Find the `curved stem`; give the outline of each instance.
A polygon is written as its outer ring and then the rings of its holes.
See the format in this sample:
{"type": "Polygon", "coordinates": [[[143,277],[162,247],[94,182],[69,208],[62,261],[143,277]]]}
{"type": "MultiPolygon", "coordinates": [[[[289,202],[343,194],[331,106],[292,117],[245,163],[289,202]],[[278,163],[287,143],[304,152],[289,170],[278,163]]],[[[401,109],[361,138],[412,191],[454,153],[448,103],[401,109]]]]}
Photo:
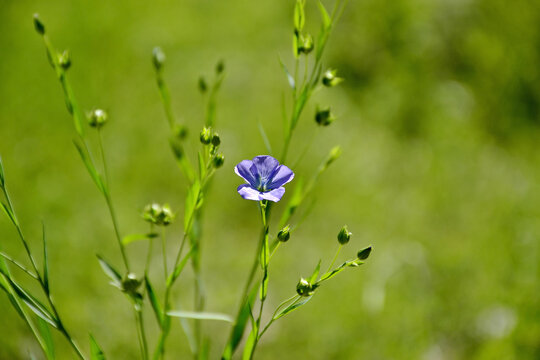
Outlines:
{"type": "Polygon", "coordinates": [[[326,273],[328,273],[332,268],[341,250],[343,246],[343,245],[340,244],[333,258],[333,259],[328,268],[325,272],[326,273]]]}

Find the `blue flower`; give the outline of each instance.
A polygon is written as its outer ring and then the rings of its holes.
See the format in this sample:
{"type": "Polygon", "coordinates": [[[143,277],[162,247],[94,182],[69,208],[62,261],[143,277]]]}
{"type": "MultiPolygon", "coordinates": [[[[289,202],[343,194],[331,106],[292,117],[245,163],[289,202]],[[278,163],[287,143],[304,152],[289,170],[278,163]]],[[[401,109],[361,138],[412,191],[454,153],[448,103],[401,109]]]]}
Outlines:
{"type": "Polygon", "coordinates": [[[294,173],[287,166],[279,164],[278,160],[268,155],[255,156],[252,160],[244,160],[235,166],[234,172],[244,179],[248,183],[240,185],[237,189],[238,193],[245,199],[258,201],[265,200],[276,202],[280,200],[285,192],[283,185],[291,181],[294,177],[294,173]]]}

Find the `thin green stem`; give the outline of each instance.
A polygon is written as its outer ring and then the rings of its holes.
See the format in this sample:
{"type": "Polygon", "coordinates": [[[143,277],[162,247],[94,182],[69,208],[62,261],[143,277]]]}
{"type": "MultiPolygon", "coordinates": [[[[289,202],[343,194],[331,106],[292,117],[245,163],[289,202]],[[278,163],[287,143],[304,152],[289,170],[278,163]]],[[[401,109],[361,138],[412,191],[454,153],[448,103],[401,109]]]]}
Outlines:
{"type": "Polygon", "coordinates": [[[295,300],[291,305],[291,306],[297,303],[301,298],[300,296],[295,294],[291,297],[283,301],[276,309],[273,314],[271,319],[264,328],[262,332],[258,335],[258,339],[262,338],[263,335],[266,331],[276,319],[275,318],[276,315],[279,310],[285,305],[294,299],[295,300]]]}
{"type": "Polygon", "coordinates": [[[343,246],[344,245],[340,244],[333,258],[333,259],[328,268],[325,272],[326,273],[328,273],[332,268],[343,246]]]}
{"type": "Polygon", "coordinates": [[[166,282],[168,276],[168,272],[167,257],[166,244],[165,227],[162,227],[161,234],[162,251],[164,270],[164,278],[166,282]]]}
{"type": "MultiPolygon", "coordinates": [[[[154,237],[152,236],[150,236],[148,249],[147,253],[147,257],[145,266],[145,270],[144,272],[146,276],[147,274],[150,266],[152,254],[153,245],[153,241],[154,237]]],[[[150,234],[153,234],[154,228],[154,224],[150,223],[150,234]]]]}
{"type": "Polygon", "coordinates": [[[137,330],[141,355],[143,360],[147,360],[148,358],[148,349],[145,332],[144,323],[141,310],[136,308],[136,307],[140,305],[135,305],[134,311],[136,323],[137,325],[137,330]]]}

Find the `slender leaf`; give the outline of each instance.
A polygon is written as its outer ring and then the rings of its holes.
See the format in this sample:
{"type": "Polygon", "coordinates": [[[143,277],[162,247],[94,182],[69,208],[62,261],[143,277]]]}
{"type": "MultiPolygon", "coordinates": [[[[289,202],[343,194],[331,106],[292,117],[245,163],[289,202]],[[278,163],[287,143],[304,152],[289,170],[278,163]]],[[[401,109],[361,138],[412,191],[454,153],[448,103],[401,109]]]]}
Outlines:
{"type": "Polygon", "coordinates": [[[303,29],[305,22],[305,14],[304,12],[305,0],[297,0],[295,5],[294,14],[294,25],[296,30],[300,31],[303,29]]]}
{"type": "Polygon", "coordinates": [[[104,353],[96,341],[94,337],[90,334],[90,349],[91,355],[90,359],[93,360],[106,360],[104,353]]]}
{"type": "Polygon", "coordinates": [[[52,360],[56,359],[55,354],[55,348],[51,332],[49,326],[45,321],[40,318],[38,320],[38,327],[45,344],[45,354],[46,352],[47,359],[52,360]]]}
{"type": "Polygon", "coordinates": [[[252,290],[248,296],[244,299],[233,328],[231,334],[229,341],[222,356],[222,360],[227,360],[231,359],[233,354],[239,345],[243,335],[247,322],[251,315],[251,309],[255,300],[255,297],[257,293],[258,287],[254,286],[252,290]]]}
{"type": "Polygon", "coordinates": [[[138,233],[136,234],[131,234],[124,237],[123,237],[122,241],[123,245],[127,245],[133,242],[144,240],[148,240],[148,239],[157,237],[159,235],[155,233],[150,233],[144,234],[138,233]]]}
{"type": "Polygon", "coordinates": [[[195,319],[206,320],[210,320],[223,321],[231,323],[235,323],[234,322],[233,318],[229,315],[221,313],[203,312],[197,312],[185,311],[174,310],[167,312],[167,315],[174,317],[183,318],[195,319]]]}
{"type": "Polygon", "coordinates": [[[202,151],[199,151],[198,154],[199,173],[199,178],[200,180],[204,179],[206,172],[206,167],[204,157],[202,151]]]}
{"type": "Polygon", "coordinates": [[[16,219],[10,208],[5,204],[2,202],[0,202],[0,206],[1,206],[4,212],[9,219],[12,223],[13,225],[18,226],[17,220],[16,219]]]}
{"type": "Polygon", "coordinates": [[[167,287],[173,286],[172,285],[181,273],[186,264],[189,259],[193,254],[195,250],[194,246],[190,250],[179,263],[174,270],[169,276],[167,280],[167,287]]]}
{"type": "Polygon", "coordinates": [[[78,151],[82,160],[94,182],[100,191],[104,194],[106,193],[106,189],[102,181],[100,176],[95,167],[95,166],[89,156],[88,151],[85,146],[81,145],[78,141],[74,141],[74,144],[78,151]]]}
{"type": "Polygon", "coordinates": [[[258,128],[264,143],[266,148],[269,155],[272,155],[273,151],[272,152],[271,144],[267,135],[261,122],[259,120],[258,124],[258,128]]]}
{"type": "Polygon", "coordinates": [[[112,284],[120,288],[122,287],[122,277],[116,269],[111,265],[102,257],[99,255],[97,255],[98,260],[100,264],[100,265],[107,276],[112,280],[112,284]]]}
{"type": "Polygon", "coordinates": [[[188,233],[190,223],[191,223],[194,212],[196,209],[201,188],[200,186],[200,182],[197,180],[189,187],[185,202],[184,225],[184,231],[188,233]]]}
{"type": "Polygon", "coordinates": [[[46,294],[49,295],[50,291],[49,286],[49,272],[48,257],[47,240],[45,230],[45,226],[46,225],[42,224],[42,228],[43,250],[43,281],[46,294]]]}
{"type": "MultiPolygon", "coordinates": [[[[13,264],[33,278],[37,280],[39,280],[38,279],[37,275],[36,275],[26,268],[26,267],[10,257],[6,254],[2,252],[0,252],[0,255],[2,258],[7,260],[13,264]]],[[[7,267],[6,269],[4,264],[4,266],[2,269],[3,272],[7,273],[7,267]]],[[[0,267],[2,266],[1,264],[0,267]]]]}
{"type": "Polygon", "coordinates": [[[292,76],[283,62],[281,58],[279,58],[279,61],[282,68],[287,78],[288,83],[291,88],[291,89],[295,90],[296,86],[294,77],[292,76]]]}
{"type": "Polygon", "coordinates": [[[324,274],[318,282],[319,283],[323,281],[327,280],[337,275],[337,274],[341,272],[348,267],[357,267],[365,262],[362,261],[357,259],[355,260],[347,261],[345,262],[335,269],[324,274]]]}
{"type": "MultiPolygon", "coordinates": [[[[16,299],[13,293],[14,293],[10,284],[4,274],[4,272],[3,271],[1,275],[0,273],[0,288],[2,288],[6,293],[10,302],[11,302],[13,306],[17,312],[21,317],[21,318],[25,319],[25,316],[22,309],[20,305],[16,299]]],[[[0,259],[0,263],[4,264],[3,263],[3,259],[0,259]]]]}
{"type": "Polygon", "coordinates": [[[321,14],[322,24],[324,28],[329,29],[332,24],[332,21],[327,11],[321,1],[319,0],[318,2],[318,6],[321,14]]]}
{"type": "Polygon", "coordinates": [[[5,184],[5,174],[2,159],[0,155],[0,187],[3,188],[4,188],[5,184]]]}
{"type": "Polygon", "coordinates": [[[146,275],[145,278],[145,285],[147,290],[148,296],[150,301],[155,315],[159,325],[160,325],[161,328],[163,325],[163,311],[153,288],[148,277],[146,275]]]}
{"type": "Polygon", "coordinates": [[[315,282],[319,274],[321,262],[321,260],[320,259],[317,265],[312,274],[308,280],[309,283],[311,283],[315,282]]]}
{"type": "Polygon", "coordinates": [[[274,314],[273,320],[276,320],[288,314],[302,306],[308,302],[312,297],[313,296],[308,296],[310,297],[305,297],[301,300],[293,303],[275,315],[274,314]]]}
{"type": "Polygon", "coordinates": [[[251,358],[252,353],[255,346],[257,336],[257,332],[258,328],[257,327],[253,327],[248,337],[244,346],[244,350],[242,358],[242,360],[250,360],[251,358]]]}

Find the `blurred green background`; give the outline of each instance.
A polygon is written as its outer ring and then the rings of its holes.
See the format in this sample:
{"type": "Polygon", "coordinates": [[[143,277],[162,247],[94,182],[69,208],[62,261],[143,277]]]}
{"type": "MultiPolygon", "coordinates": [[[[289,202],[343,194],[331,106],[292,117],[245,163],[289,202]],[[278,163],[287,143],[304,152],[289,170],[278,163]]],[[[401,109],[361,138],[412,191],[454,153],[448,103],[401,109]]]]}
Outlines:
{"type": "MultiPolygon", "coordinates": [[[[299,277],[308,275],[320,257],[327,265],[337,246],[335,235],[345,222],[354,235],[340,258],[345,260],[370,243],[375,249],[367,265],[345,272],[320,288],[310,304],[280,321],[267,333],[258,351],[258,359],[540,359],[540,26],[539,1],[465,0],[352,0],[330,39],[324,64],[336,68],[347,80],[339,87],[318,92],[303,117],[293,141],[290,159],[295,160],[316,128],[313,118],[315,104],[332,104],[339,120],[318,132],[315,143],[304,160],[293,169],[300,176],[309,176],[331,147],[340,143],[345,153],[320,180],[315,193],[317,204],[310,217],[273,259],[268,312],[293,292],[299,277]]],[[[197,149],[196,135],[202,126],[203,104],[197,89],[198,76],[211,75],[216,61],[224,58],[228,73],[219,100],[217,125],[227,163],[216,175],[206,209],[203,248],[203,265],[210,310],[233,313],[257,242],[260,226],[255,203],[240,199],[235,187],[243,181],[231,171],[237,162],[267,152],[257,129],[259,120],[265,126],[275,149],[282,149],[281,98],[288,86],[278,63],[278,53],[290,67],[293,1],[188,0],[140,2],[132,1],[0,0],[0,150],[16,209],[36,252],[40,251],[41,220],[46,223],[50,241],[52,289],[58,306],[83,349],[88,349],[88,331],[93,333],[112,360],[137,358],[136,332],[128,302],[110,285],[94,256],[98,252],[120,266],[120,258],[105,205],[85,170],[71,141],[75,135],[59,84],[47,62],[42,41],[32,28],[32,13],[39,12],[57,49],[70,48],[74,60],[69,76],[82,109],[107,108],[111,121],[104,130],[113,196],[123,234],[147,231],[139,212],[149,201],[168,202],[182,215],[186,184],[175,164],[167,142],[168,130],[152,70],[151,49],[159,44],[167,55],[165,76],[170,85],[175,113],[191,128],[191,154],[197,149]]],[[[0,298],[0,359],[28,359],[30,352],[41,354],[29,332],[3,294],[0,298]]],[[[24,252],[6,219],[0,220],[1,248],[22,260],[24,252]]],[[[227,324],[205,323],[205,330],[213,334],[212,357],[217,359],[228,332],[227,324]]],[[[177,324],[169,342],[172,358],[188,358],[187,343],[177,324]]],[[[176,296],[187,309],[191,303],[191,272],[187,272],[176,288],[176,296]]],[[[308,0],[307,27],[315,33],[319,24],[315,1],[308,0]]],[[[143,267],[146,244],[131,244],[130,255],[143,267]]],[[[179,242],[181,220],[169,229],[171,250],[179,242]]],[[[62,338],[56,337],[60,359],[73,357],[62,338]]],[[[146,311],[151,344],[155,343],[157,332],[151,312],[146,311]]],[[[154,261],[156,279],[161,273],[157,252],[154,261]]]]}

